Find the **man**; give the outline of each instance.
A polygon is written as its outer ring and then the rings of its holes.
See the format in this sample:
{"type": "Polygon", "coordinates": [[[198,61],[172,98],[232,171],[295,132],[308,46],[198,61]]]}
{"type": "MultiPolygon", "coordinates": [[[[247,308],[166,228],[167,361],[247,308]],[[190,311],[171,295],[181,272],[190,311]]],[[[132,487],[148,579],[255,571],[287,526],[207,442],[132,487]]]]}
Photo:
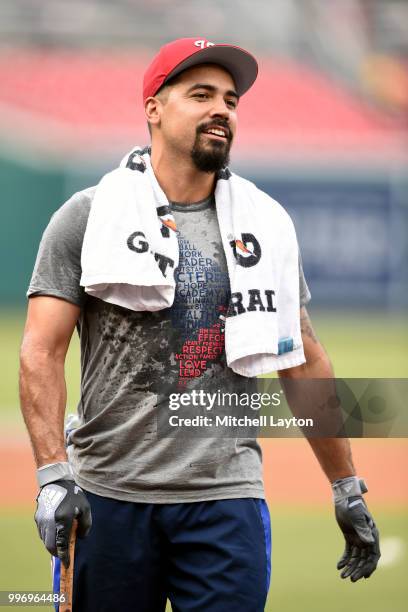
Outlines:
{"type": "MultiPolygon", "coordinates": [[[[78,518],[78,538],[75,558],[74,609],[92,611],[114,610],[163,611],[167,597],[176,611],[263,611],[270,578],[270,524],[263,490],[260,449],[255,439],[159,437],[156,419],[174,389],[241,389],[254,381],[228,367],[224,344],[224,322],[245,310],[242,302],[232,299],[226,258],[235,257],[243,270],[255,269],[261,252],[255,236],[244,235],[223,247],[213,193],[232,176],[227,169],[230,148],[236,133],[238,101],[256,79],[257,63],[248,52],[230,45],[215,45],[203,39],[181,39],[163,47],[145,73],[143,97],[145,113],[152,139],[152,148],[130,153],[123,175],[136,182],[146,177],[166,199],[160,213],[163,244],[177,226],[179,261],[173,272],[171,259],[151,250],[145,232],[135,231],[126,240],[130,252],[154,257],[164,277],[168,268],[175,280],[174,299],[168,307],[124,307],[119,299],[106,296],[106,282],[96,284],[97,294],[83,281],[87,247],[94,217],[101,205],[102,185],[76,194],[55,213],[42,239],[29,291],[28,315],[21,352],[21,402],[38,469],[39,494],[36,521],[45,546],[54,556],[54,578],[57,591],[60,559],[67,566],[69,535],[74,517],[78,518]],[[75,325],[80,333],[82,378],[78,428],[69,435],[70,460],[68,464],[63,425],[65,406],[64,360],[75,325]]],[[[346,539],[346,550],[338,565],[353,581],[372,574],[379,558],[378,533],[361,495],[366,491],[356,476],[347,439],[310,439],[313,449],[334,490],[337,519],[346,539]]],[[[302,359],[279,362],[281,378],[332,378],[332,367],[312,328],[305,306],[310,297],[295,245],[296,274],[286,282],[294,281],[303,348],[297,348],[302,359]],[[285,363],[298,363],[293,367],[281,367],[285,363]]],[[[280,293],[270,289],[267,309],[253,289],[248,309],[273,317],[277,310],[272,301],[280,293]]],[[[142,223],[148,208],[143,196],[126,203],[131,215],[141,210],[142,223]]],[[[108,214],[118,217],[120,193],[108,197],[108,214]]],[[[286,339],[284,351],[294,355],[294,347],[286,339]]],[[[115,257],[113,249],[106,247],[108,261],[115,257]]],[[[99,231],[116,231],[106,222],[99,231]]],[[[119,293],[130,288],[122,279],[119,293]]],[[[151,289],[146,282],[141,297],[151,289]]]]}

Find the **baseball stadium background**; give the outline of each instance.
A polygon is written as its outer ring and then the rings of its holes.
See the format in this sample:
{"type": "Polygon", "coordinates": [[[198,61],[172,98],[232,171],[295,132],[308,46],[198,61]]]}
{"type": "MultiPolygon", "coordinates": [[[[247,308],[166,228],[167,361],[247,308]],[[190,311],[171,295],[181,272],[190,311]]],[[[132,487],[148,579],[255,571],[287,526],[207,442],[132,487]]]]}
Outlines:
{"type": "MultiPolygon", "coordinates": [[[[51,214],[75,191],[95,183],[135,144],[144,144],[148,138],[141,105],[141,84],[144,68],[159,46],[179,36],[201,36],[215,42],[232,42],[249,49],[259,58],[260,74],[256,85],[240,102],[238,134],[231,161],[234,170],[253,180],[286,207],[294,219],[302,249],[305,272],[313,297],[309,310],[319,336],[328,351],[338,377],[408,377],[406,305],[408,301],[407,233],[408,207],[408,2],[395,0],[189,0],[115,0],[2,0],[0,7],[0,159],[1,213],[0,232],[1,368],[0,423],[1,429],[0,590],[49,590],[50,582],[49,562],[33,523],[36,489],[31,452],[18,407],[17,370],[25,307],[25,293],[41,234],[51,214]]],[[[408,508],[407,441],[403,439],[353,440],[355,464],[369,484],[368,502],[381,530],[383,554],[378,571],[369,580],[353,584],[341,581],[335,567],[344,543],[333,517],[330,489],[304,439],[263,440],[266,488],[273,524],[273,575],[267,611],[337,612],[364,608],[374,612],[403,612],[408,598],[408,508]]],[[[67,378],[70,410],[74,409],[79,385],[78,344],[75,338],[68,357],[67,378]]]]}

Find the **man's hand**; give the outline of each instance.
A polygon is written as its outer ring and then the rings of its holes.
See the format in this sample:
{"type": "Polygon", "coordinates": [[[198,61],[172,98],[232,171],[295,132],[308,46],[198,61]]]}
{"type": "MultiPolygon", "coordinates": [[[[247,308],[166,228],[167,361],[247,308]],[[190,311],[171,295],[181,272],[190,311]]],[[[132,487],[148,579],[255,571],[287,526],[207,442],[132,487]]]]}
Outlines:
{"type": "Polygon", "coordinates": [[[40,536],[49,552],[53,555],[60,558],[67,568],[70,562],[69,555],[69,541],[73,520],[77,519],[78,523],[77,532],[79,537],[85,537],[89,532],[92,524],[91,509],[88,500],[80,487],[72,480],[59,479],[43,486],[37,498],[37,509],[34,517],[40,536]]]}
{"type": "Polygon", "coordinates": [[[379,532],[365,503],[362,496],[367,490],[364,482],[353,476],[335,481],[333,485],[336,518],[345,539],[345,550],[337,565],[337,569],[343,569],[340,575],[342,579],[350,577],[352,583],[362,578],[368,578],[375,570],[380,557],[379,538],[379,532]]]}

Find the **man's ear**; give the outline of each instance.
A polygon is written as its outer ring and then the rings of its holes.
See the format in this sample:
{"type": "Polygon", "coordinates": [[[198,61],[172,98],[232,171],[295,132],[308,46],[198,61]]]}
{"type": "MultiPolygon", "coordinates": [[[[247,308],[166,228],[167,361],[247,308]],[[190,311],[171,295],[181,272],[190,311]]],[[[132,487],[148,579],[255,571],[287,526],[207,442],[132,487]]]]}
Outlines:
{"type": "Polygon", "coordinates": [[[162,104],[158,97],[148,97],[145,102],[144,106],[146,119],[151,126],[156,125],[160,125],[161,109],[162,104]]]}

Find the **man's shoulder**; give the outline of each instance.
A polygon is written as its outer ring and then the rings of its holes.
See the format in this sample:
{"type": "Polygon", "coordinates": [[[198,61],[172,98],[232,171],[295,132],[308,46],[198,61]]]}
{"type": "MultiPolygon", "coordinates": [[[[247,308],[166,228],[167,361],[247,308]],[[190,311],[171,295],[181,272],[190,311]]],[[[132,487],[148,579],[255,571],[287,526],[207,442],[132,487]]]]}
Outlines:
{"type": "Polygon", "coordinates": [[[93,198],[95,194],[97,188],[97,184],[92,186],[88,187],[73,194],[73,197],[83,198],[84,199],[92,201],[93,198]]]}
{"type": "Polygon", "coordinates": [[[97,186],[92,186],[74,193],[63,205],[61,208],[70,208],[78,213],[85,212],[89,213],[90,208],[96,191],[97,186]]]}
{"type": "Polygon", "coordinates": [[[52,215],[43,236],[43,241],[50,245],[53,240],[63,241],[76,246],[80,245],[85,232],[93,198],[95,193],[96,187],[90,187],[75,193],[58,208],[52,215]]]}
{"type": "Polygon", "coordinates": [[[96,186],[93,186],[79,191],[75,193],[58,208],[53,215],[51,220],[53,224],[73,226],[76,227],[84,225],[86,226],[90,211],[92,202],[96,191],[96,186]]]}

